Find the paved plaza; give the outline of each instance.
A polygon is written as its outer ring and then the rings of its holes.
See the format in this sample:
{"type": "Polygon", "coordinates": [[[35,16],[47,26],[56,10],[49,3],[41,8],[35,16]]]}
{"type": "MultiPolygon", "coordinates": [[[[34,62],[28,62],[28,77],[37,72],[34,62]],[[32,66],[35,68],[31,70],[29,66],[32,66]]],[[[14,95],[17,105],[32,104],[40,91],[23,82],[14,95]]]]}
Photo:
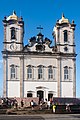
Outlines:
{"type": "Polygon", "coordinates": [[[80,114],[40,114],[38,115],[0,115],[0,120],[80,120],[80,114]]]}

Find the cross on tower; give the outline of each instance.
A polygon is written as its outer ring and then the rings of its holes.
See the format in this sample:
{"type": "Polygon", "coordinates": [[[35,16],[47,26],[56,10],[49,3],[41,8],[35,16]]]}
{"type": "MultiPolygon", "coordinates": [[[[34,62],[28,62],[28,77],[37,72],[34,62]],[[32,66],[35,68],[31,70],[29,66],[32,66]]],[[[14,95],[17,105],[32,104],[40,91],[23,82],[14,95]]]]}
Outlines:
{"type": "Polygon", "coordinates": [[[41,33],[41,29],[43,29],[41,26],[41,25],[38,27],[36,28],[40,30],[40,34],[41,33]]]}

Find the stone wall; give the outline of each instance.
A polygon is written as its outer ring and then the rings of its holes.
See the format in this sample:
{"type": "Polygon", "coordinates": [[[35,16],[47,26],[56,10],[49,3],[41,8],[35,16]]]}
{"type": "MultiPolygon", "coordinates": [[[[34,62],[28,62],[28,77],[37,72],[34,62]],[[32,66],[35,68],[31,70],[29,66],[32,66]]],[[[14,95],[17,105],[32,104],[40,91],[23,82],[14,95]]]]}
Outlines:
{"type": "Polygon", "coordinates": [[[30,105],[31,100],[33,100],[36,105],[38,105],[39,101],[39,98],[37,97],[32,98],[34,97],[29,97],[27,98],[14,98],[17,100],[18,104],[18,106],[21,106],[21,100],[23,100],[24,106],[25,107],[29,107],[30,105]]]}

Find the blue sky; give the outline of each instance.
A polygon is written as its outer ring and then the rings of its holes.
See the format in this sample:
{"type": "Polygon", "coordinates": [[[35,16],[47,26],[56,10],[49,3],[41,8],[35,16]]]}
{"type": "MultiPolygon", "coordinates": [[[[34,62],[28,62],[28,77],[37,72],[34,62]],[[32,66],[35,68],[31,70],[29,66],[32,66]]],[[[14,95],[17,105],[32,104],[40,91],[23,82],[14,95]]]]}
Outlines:
{"type": "Polygon", "coordinates": [[[65,17],[69,19],[69,20],[71,23],[73,19],[74,20],[76,25],[75,36],[76,49],[76,53],[78,54],[76,58],[76,91],[77,97],[80,97],[80,72],[79,74],[80,68],[80,13],[80,0],[0,0],[0,96],[2,96],[3,86],[3,70],[2,55],[1,51],[3,50],[3,26],[2,21],[4,18],[4,16],[8,16],[12,14],[13,10],[15,10],[17,15],[20,16],[22,16],[25,23],[25,29],[24,44],[27,44],[29,38],[36,35],[38,32],[39,31],[35,28],[38,27],[40,24],[44,29],[43,28],[42,32],[44,35],[44,37],[47,37],[53,40],[52,36],[52,32],[53,28],[56,23],[57,19],[61,19],[62,13],[64,13],[65,17]]]}

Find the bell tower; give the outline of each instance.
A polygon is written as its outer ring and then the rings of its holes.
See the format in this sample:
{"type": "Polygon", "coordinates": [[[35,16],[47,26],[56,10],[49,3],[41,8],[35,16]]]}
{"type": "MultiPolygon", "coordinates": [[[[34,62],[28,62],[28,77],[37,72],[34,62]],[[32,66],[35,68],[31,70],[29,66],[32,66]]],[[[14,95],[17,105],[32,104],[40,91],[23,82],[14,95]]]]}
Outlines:
{"type": "Polygon", "coordinates": [[[22,17],[18,18],[14,10],[13,13],[13,14],[7,17],[4,17],[3,23],[4,27],[4,51],[21,51],[23,48],[23,44],[24,30],[24,23],[22,17]]]}
{"type": "Polygon", "coordinates": [[[76,24],[75,26],[74,22],[73,20],[71,24],[70,21],[66,18],[65,18],[64,14],[62,14],[62,18],[59,20],[57,20],[56,24],[53,30],[53,36],[55,40],[55,43],[56,51],[55,51],[58,55],[57,61],[58,75],[58,82],[57,87],[58,95],[59,97],[68,95],[66,93],[66,92],[63,93],[62,91],[65,91],[65,86],[67,86],[68,89],[70,87],[72,91],[72,96],[76,97],[76,58],[75,45],[76,47],[75,42],[75,38],[74,33],[76,24]],[[72,84],[67,84],[67,81],[72,82],[72,84]],[[67,76],[66,74],[67,72],[67,76]],[[65,77],[66,75],[66,79],[65,77]]]}
{"type": "MultiPolygon", "coordinates": [[[[18,84],[19,87],[19,85],[20,84],[19,79],[20,79],[19,70],[18,71],[19,67],[17,66],[21,66],[20,61],[20,59],[16,54],[16,53],[20,52],[18,53],[22,52],[24,46],[23,45],[24,29],[24,22],[21,16],[20,19],[13,10],[13,14],[7,17],[4,17],[3,23],[4,27],[4,39],[3,46],[4,44],[2,53],[3,55],[3,62],[4,66],[3,64],[4,75],[3,92],[4,97],[11,96],[12,96],[13,90],[11,89],[10,91],[10,87],[14,86],[13,88],[18,84]],[[10,81],[17,81],[14,84],[13,86],[13,82],[10,81]],[[15,54],[16,56],[15,58],[15,54]],[[13,69],[15,70],[12,70],[13,69]],[[12,75],[13,74],[15,75],[12,75]]],[[[17,86],[16,90],[16,94],[15,92],[16,96],[20,97],[19,96],[19,94],[18,91],[21,90],[17,86]]]]}
{"type": "Polygon", "coordinates": [[[59,20],[57,20],[56,24],[53,30],[53,36],[55,39],[55,44],[57,47],[57,51],[63,53],[75,53],[75,48],[74,33],[75,27],[77,25],[75,25],[73,20],[71,24],[68,19],[65,18],[64,14],[62,14],[62,18],[59,20]]]}

